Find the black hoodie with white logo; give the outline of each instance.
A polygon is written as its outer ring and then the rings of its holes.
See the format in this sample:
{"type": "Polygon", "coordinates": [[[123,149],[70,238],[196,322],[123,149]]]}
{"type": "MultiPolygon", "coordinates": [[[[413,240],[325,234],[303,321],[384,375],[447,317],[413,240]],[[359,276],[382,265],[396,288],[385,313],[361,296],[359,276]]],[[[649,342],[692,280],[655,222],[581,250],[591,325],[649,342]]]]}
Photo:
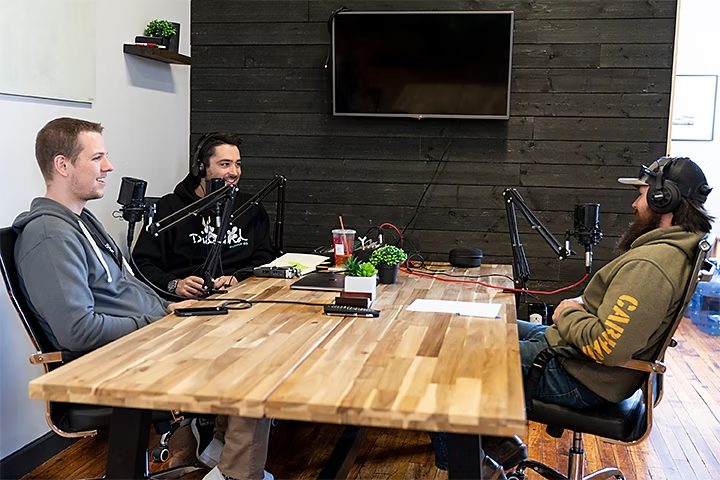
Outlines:
{"type": "MultiPolygon", "coordinates": [[[[214,220],[208,222],[207,215],[200,215],[189,218],[155,237],[142,230],[133,252],[135,262],[143,274],[156,286],[165,289],[170,281],[194,275],[202,278],[202,267],[213,244],[220,238],[225,238],[221,251],[221,266],[216,276],[235,275],[239,280],[245,276],[240,269],[262,265],[273,260],[273,252],[269,232],[269,217],[261,204],[253,207],[237,218],[233,218],[225,235],[219,235],[214,220]]],[[[164,196],[157,203],[156,222],[200,199],[195,190],[199,182],[194,176],[189,175],[178,184],[173,193],[164,196]]],[[[239,191],[232,209],[240,208],[252,195],[239,191]]]]}

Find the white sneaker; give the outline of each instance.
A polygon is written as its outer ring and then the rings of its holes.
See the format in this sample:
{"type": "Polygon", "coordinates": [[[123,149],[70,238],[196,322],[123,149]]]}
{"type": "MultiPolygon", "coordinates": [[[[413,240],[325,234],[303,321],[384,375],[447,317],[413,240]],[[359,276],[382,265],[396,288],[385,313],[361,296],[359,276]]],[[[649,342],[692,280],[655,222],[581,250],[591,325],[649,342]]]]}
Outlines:
{"type": "Polygon", "coordinates": [[[208,467],[212,468],[216,467],[219,462],[222,451],[224,447],[224,443],[217,439],[218,438],[213,438],[209,445],[205,449],[201,454],[197,457],[199,461],[208,467]]]}
{"type": "Polygon", "coordinates": [[[226,477],[222,474],[217,466],[215,466],[210,472],[203,477],[203,480],[225,480],[229,477],[226,477]]]}
{"type": "MultiPolygon", "coordinates": [[[[196,458],[210,469],[217,465],[217,459],[213,465],[207,463],[202,459],[202,455],[212,442],[214,439],[213,433],[214,429],[214,420],[210,420],[200,417],[196,418],[193,418],[191,424],[191,430],[196,440],[196,458]]],[[[219,460],[219,453],[217,457],[219,460]]]]}
{"type": "MultiPolygon", "coordinates": [[[[235,480],[231,477],[225,476],[219,469],[216,465],[210,472],[203,477],[203,480],[235,480]]],[[[264,475],[263,480],[274,480],[274,476],[270,473],[264,470],[264,475]]]]}

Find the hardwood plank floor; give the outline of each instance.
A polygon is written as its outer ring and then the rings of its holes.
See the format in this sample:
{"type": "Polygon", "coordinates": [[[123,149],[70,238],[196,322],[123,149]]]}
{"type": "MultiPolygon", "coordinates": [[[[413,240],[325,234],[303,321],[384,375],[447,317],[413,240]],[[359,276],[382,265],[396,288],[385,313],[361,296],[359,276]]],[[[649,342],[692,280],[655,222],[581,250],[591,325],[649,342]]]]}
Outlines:
{"type": "MultiPolygon", "coordinates": [[[[677,332],[678,347],[669,350],[666,361],[668,366],[664,398],[655,411],[653,430],[648,440],[634,447],[624,447],[605,443],[590,435],[585,435],[586,473],[611,465],[619,465],[628,480],[654,480],[701,479],[710,478],[720,472],[720,337],[703,334],[686,318],[677,332]]],[[[446,480],[447,472],[436,469],[429,438],[421,432],[386,429],[371,429],[350,474],[351,479],[376,479],[380,480],[419,479],[446,480]]],[[[316,478],[343,430],[343,426],[281,421],[273,430],[266,469],[274,474],[277,479],[302,480],[316,478]]],[[[103,476],[107,453],[107,436],[101,435],[95,438],[83,439],[37,468],[24,478],[31,479],[77,479],[103,476]]],[[[531,457],[564,472],[567,468],[571,432],[566,432],[560,440],[547,436],[542,425],[531,423],[526,441],[531,457]]],[[[164,464],[153,464],[153,471],[177,465],[192,463],[195,459],[195,440],[187,427],[178,431],[170,441],[171,459],[164,464]]],[[[202,479],[204,471],[181,477],[186,480],[202,479]]],[[[533,472],[528,472],[528,479],[541,478],[533,472]]],[[[158,437],[152,434],[151,446],[156,444],[158,437]]]]}

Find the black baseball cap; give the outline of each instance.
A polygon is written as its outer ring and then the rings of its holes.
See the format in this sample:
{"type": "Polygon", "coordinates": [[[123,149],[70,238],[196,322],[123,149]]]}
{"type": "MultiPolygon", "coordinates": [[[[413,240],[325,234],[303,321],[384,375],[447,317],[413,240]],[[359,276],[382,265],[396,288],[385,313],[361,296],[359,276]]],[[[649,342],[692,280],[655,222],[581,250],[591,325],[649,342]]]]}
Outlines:
{"type": "Polygon", "coordinates": [[[661,157],[649,166],[642,165],[637,178],[618,178],[619,183],[640,187],[647,185],[651,187],[655,187],[655,182],[659,172],[661,171],[663,181],[672,181],[678,186],[683,197],[703,203],[707,200],[707,196],[712,190],[707,183],[706,177],[698,165],[690,159],[686,157],[661,157]]]}

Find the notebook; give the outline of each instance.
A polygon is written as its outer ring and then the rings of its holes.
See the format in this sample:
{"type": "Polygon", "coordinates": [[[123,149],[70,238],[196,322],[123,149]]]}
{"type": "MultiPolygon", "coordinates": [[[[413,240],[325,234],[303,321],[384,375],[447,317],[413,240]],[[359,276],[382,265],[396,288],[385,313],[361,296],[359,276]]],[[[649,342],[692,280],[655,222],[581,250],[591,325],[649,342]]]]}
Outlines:
{"type": "Polygon", "coordinates": [[[343,291],[345,275],[337,273],[316,272],[306,275],[291,285],[291,289],[312,290],[335,291],[343,291]]]}

